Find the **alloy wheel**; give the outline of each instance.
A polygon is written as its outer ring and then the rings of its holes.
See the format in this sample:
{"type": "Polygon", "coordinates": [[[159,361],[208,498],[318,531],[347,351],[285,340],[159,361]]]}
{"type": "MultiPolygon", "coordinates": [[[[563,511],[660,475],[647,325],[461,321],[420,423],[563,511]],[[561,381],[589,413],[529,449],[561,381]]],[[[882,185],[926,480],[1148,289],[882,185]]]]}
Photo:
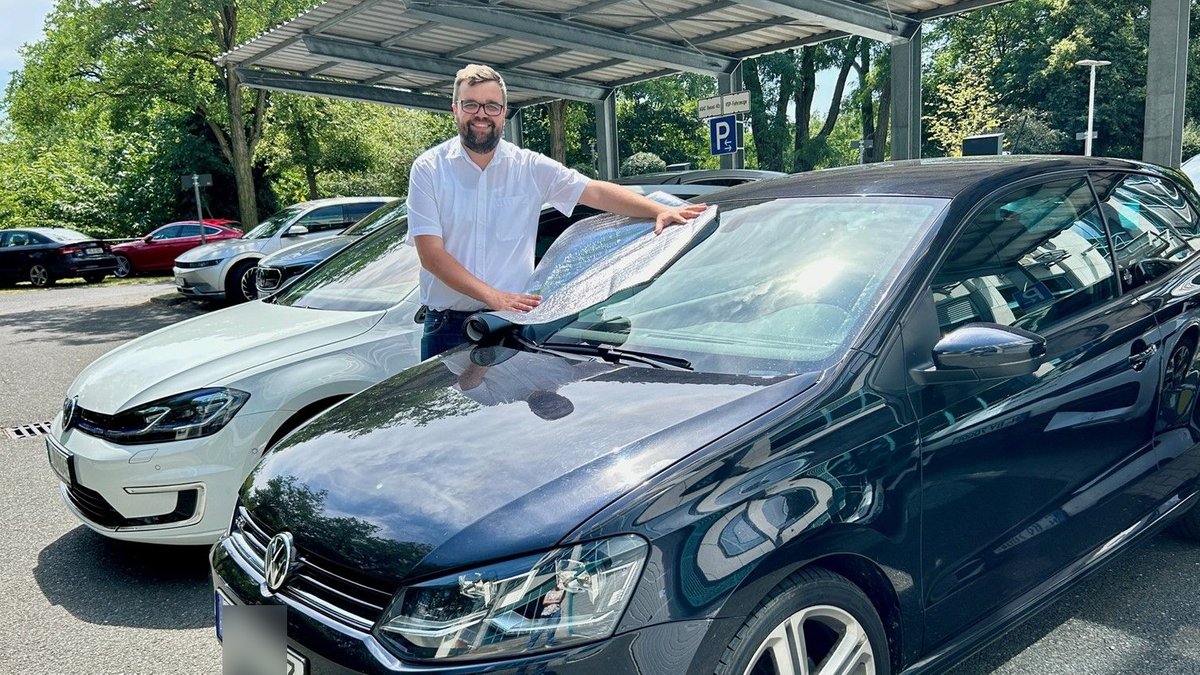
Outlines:
{"type": "Polygon", "coordinates": [[[33,286],[38,287],[45,287],[51,284],[51,277],[47,268],[43,265],[39,264],[34,264],[29,271],[29,279],[33,286]]]}
{"type": "Polygon", "coordinates": [[[771,631],[750,660],[744,675],[835,675],[874,675],[876,671],[875,658],[866,630],[851,614],[837,607],[826,605],[819,605],[806,608],[794,614],[771,631]]]}
{"type": "Polygon", "coordinates": [[[117,267],[114,271],[114,275],[118,278],[128,278],[132,273],[132,266],[130,260],[126,257],[122,255],[116,256],[117,263],[117,267]]]}
{"type": "Polygon", "coordinates": [[[1193,351],[1191,345],[1186,342],[1177,346],[1172,352],[1167,363],[1164,381],[1164,388],[1168,390],[1174,390],[1182,388],[1190,368],[1193,351]]]}
{"type": "Polygon", "coordinates": [[[252,266],[241,276],[240,282],[240,289],[242,294],[246,300],[251,301],[258,298],[257,281],[257,268],[252,266]]]}

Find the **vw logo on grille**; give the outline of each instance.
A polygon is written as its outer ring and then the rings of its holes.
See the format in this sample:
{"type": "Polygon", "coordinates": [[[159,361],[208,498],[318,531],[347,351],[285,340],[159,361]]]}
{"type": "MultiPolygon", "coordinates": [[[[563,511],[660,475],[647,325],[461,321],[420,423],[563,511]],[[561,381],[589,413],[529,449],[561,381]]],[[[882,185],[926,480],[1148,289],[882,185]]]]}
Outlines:
{"type": "Polygon", "coordinates": [[[295,550],[292,535],[286,531],[273,536],[267,547],[265,557],[266,586],[269,591],[273,593],[278,591],[286,582],[292,566],[295,560],[295,550]]]}
{"type": "Polygon", "coordinates": [[[62,409],[63,415],[62,427],[64,431],[71,428],[72,424],[75,420],[78,408],[78,396],[65,398],[62,409]]]}

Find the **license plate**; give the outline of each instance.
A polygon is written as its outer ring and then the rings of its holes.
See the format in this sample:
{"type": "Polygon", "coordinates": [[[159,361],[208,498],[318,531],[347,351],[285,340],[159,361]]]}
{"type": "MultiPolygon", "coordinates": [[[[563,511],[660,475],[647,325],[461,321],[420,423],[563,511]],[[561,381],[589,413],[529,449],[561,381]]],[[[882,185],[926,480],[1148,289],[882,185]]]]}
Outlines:
{"type": "Polygon", "coordinates": [[[47,435],[46,440],[47,452],[50,466],[63,482],[70,484],[74,484],[71,467],[72,461],[72,454],[48,436],[47,435]]]}
{"type": "Polygon", "coordinates": [[[223,641],[222,624],[223,612],[223,608],[233,604],[227,596],[221,590],[217,589],[214,592],[214,612],[216,636],[218,641],[223,641]]]}
{"type": "Polygon", "coordinates": [[[87,255],[100,255],[103,251],[103,249],[99,247],[89,247],[84,249],[87,255]]]}

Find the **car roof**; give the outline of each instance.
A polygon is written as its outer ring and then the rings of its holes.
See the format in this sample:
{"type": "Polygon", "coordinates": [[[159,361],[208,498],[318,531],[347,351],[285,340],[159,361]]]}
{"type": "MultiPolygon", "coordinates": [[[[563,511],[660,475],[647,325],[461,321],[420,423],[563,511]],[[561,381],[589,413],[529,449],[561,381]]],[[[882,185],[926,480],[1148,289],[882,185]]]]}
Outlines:
{"type": "Polygon", "coordinates": [[[855,196],[874,195],[951,198],[975,189],[1000,187],[1014,181],[1060,171],[1093,169],[1098,170],[1147,171],[1161,175],[1168,175],[1161,167],[1131,160],[1074,156],[995,156],[980,157],[924,159],[851,166],[807,172],[773,180],[756,182],[730,188],[714,195],[714,200],[744,199],[767,199],[808,196],[855,196]]]}
{"type": "Polygon", "coordinates": [[[783,172],[753,169],[688,169],[690,170],[670,171],[634,175],[618,178],[614,182],[625,185],[644,184],[703,184],[705,180],[717,180],[742,179],[748,182],[770,179],[786,176],[783,172]]]}
{"type": "Polygon", "coordinates": [[[376,202],[385,203],[397,199],[396,197],[386,196],[366,196],[364,197],[346,197],[326,198],[301,202],[291,205],[284,208],[297,207],[303,207],[307,208],[334,205],[370,202],[376,202]]]}

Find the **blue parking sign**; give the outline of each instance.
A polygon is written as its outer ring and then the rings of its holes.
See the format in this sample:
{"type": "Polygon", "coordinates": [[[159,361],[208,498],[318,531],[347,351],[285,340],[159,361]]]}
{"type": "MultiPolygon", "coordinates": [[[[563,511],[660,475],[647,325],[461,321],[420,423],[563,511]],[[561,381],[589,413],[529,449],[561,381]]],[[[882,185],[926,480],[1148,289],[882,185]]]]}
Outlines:
{"type": "Polygon", "coordinates": [[[710,135],[710,151],[712,155],[730,154],[737,151],[737,116],[732,114],[709,119],[710,135]]]}

